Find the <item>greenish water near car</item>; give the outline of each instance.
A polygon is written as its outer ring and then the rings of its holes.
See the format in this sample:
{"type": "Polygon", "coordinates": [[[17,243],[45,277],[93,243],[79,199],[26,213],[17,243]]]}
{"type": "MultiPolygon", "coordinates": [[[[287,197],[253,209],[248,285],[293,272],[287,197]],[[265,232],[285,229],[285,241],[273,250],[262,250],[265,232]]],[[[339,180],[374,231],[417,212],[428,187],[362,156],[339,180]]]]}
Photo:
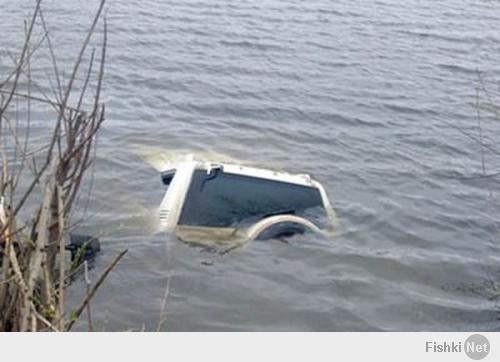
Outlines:
{"type": "MultiPolygon", "coordinates": [[[[107,119],[100,135],[94,182],[84,231],[99,235],[103,249],[90,273],[94,280],[121,249],[130,249],[91,304],[96,330],[156,330],[167,285],[168,295],[162,329],[189,331],[222,330],[327,330],[340,331],[499,330],[497,301],[490,297],[490,280],[500,280],[498,178],[481,179],[481,147],[466,134],[478,137],[476,95],[480,69],[495,104],[500,76],[500,2],[449,0],[311,1],[136,1],[110,0],[107,6],[109,42],[105,90],[107,119]],[[149,150],[149,160],[179,151],[214,153],[264,167],[309,173],[324,185],[344,230],[334,239],[299,234],[287,243],[258,240],[224,254],[189,245],[157,232],[157,209],[165,190],[157,171],[144,161],[143,150],[149,150]]],[[[82,39],[97,4],[93,1],[45,1],[44,10],[63,66],[76,55],[76,39],[82,39]]],[[[0,25],[1,73],[6,67],[6,50],[15,48],[30,10],[26,2],[0,1],[4,21],[0,25]]],[[[481,114],[484,142],[496,150],[500,129],[491,112],[484,110],[481,114]]],[[[76,306],[86,292],[83,279],[71,286],[66,304],[76,306]]],[[[500,164],[498,154],[485,148],[487,172],[498,172],[500,164]]],[[[481,102],[488,101],[484,92],[480,92],[481,102]]],[[[77,328],[87,330],[84,320],[77,328]]]]}

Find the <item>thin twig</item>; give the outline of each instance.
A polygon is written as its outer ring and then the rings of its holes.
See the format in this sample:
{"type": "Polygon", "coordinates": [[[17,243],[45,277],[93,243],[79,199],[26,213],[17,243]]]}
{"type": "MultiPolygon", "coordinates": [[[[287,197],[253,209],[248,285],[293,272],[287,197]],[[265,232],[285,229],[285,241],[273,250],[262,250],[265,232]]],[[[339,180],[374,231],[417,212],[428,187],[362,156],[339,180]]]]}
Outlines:
{"type": "Polygon", "coordinates": [[[60,185],[57,185],[57,203],[59,230],[59,262],[60,260],[59,269],[59,302],[59,314],[60,318],[59,325],[59,329],[63,330],[65,325],[64,316],[64,286],[65,273],[65,252],[64,237],[63,239],[65,225],[64,218],[64,202],[62,198],[62,189],[60,185]]]}
{"type": "Polygon", "coordinates": [[[165,311],[169,294],[170,292],[170,282],[171,278],[172,277],[168,276],[164,295],[161,306],[159,319],[157,327],[157,332],[161,331],[161,326],[165,323],[166,319],[165,311]]]}
{"type": "Polygon", "coordinates": [[[107,268],[101,276],[93,287],[88,295],[76,311],[72,317],[66,329],[68,332],[72,327],[81,314],[96,292],[111,271],[128,251],[128,249],[126,249],[120,253],[107,268]]]}
{"type": "MultiPolygon", "coordinates": [[[[88,262],[86,259],[84,262],[84,277],[86,285],[86,297],[88,298],[90,294],[90,288],[91,282],[89,276],[88,266],[88,262]]],[[[91,311],[91,308],[90,299],[87,305],[87,309],[88,327],[90,332],[92,332],[93,331],[93,327],[91,311]]]]}
{"type": "Polygon", "coordinates": [[[41,321],[54,332],[58,332],[61,330],[59,330],[43,316],[38,312],[35,306],[31,302],[31,308],[33,313],[36,317],[38,319],[41,321]]]}

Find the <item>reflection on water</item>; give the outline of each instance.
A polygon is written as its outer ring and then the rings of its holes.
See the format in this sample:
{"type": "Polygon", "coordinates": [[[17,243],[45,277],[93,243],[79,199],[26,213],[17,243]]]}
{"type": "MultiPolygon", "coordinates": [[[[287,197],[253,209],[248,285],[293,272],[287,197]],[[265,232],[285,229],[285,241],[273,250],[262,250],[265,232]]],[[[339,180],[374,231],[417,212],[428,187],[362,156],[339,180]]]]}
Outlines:
{"type": "MultiPolygon", "coordinates": [[[[166,284],[170,281],[164,330],[499,330],[496,301],[463,285],[483,286],[486,280],[500,280],[498,181],[481,179],[481,148],[458,129],[477,137],[476,69],[482,70],[494,102],[498,104],[500,3],[492,1],[381,0],[376,2],[272,0],[266,2],[115,0],[108,4],[109,54],[105,84],[107,118],[100,137],[93,194],[85,231],[101,235],[103,250],[93,271],[95,277],[122,248],[130,251],[93,301],[94,325],[106,330],[156,329],[166,284]],[[154,213],[165,191],[157,170],[171,155],[163,155],[163,150],[190,150],[210,156],[228,155],[240,162],[310,174],[323,184],[344,227],[340,237],[330,239],[307,234],[294,236],[287,244],[274,240],[248,243],[225,254],[211,253],[156,232],[154,213]]],[[[76,46],[96,6],[95,2],[44,0],[45,14],[63,65],[77,53],[76,46]]],[[[22,34],[27,8],[18,2],[0,0],[0,6],[8,15],[1,24],[0,49],[11,49],[22,34]]],[[[496,173],[500,167],[496,144],[500,125],[490,107],[482,107],[482,124],[487,172],[496,173]]],[[[76,306],[85,292],[84,283],[74,283],[66,303],[76,306]]],[[[34,122],[33,135],[42,134],[45,122],[34,122]]],[[[84,321],[77,327],[85,331],[84,321]]]]}

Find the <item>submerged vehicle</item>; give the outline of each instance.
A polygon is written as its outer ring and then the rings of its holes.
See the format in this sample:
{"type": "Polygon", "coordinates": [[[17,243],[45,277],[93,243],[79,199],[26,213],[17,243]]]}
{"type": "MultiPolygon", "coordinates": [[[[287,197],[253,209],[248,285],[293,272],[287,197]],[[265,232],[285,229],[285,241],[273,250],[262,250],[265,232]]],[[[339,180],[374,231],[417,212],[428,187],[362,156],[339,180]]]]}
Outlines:
{"type": "Polygon", "coordinates": [[[192,155],[166,164],[161,172],[161,179],[168,187],[159,209],[159,214],[161,230],[174,234],[183,241],[196,242],[209,239],[215,241],[267,239],[284,237],[308,231],[324,234],[331,233],[336,226],[336,218],[326,193],[321,184],[305,174],[294,174],[223,162],[212,162],[204,160],[198,160],[192,155]]]}

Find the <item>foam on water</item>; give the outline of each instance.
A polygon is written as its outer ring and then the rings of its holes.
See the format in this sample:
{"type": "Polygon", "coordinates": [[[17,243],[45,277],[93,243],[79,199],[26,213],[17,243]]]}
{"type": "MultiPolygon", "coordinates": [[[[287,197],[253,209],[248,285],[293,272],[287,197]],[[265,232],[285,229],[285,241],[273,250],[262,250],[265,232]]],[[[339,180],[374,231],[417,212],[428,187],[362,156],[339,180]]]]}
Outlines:
{"type": "MultiPolygon", "coordinates": [[[[121,224],[121,229],[102,237],[103,250],[94,270],[97,275],[120,249],[130,250],[93,301],[94,325],[102,329],[156,328],[167,277],[171,281],[166,330],[498,330],[497,302],[487,296],[487,280],[499,280],[499,184],[495,178],[482,179],[481,147],[463,132],[478,138],[476,102],[479,69],[493,102],[498,104],[500,3],[496,1],[442,0],[382,0],[378,1],[282,0],[256,1],[158,0],[135,1],[115,0],[108,2],[108,58],[104,91],[107,117],[100,136],[91,211],[86,227],[98,233],[121,224]],[[270,168],[283,168],[292,173],[308,173],[323,184],[346,231],[334,240],[299,235],[286,244],[274,241],[249,243],[222,256],[155,234],[150,211],[156,209],[165,191],[157,171],[167,161],[187,152],[270,168]]],[[[44,12],[62,66],[68,71],[97,2],[43,0],[44,12]]],[[[23,35],[23,21],[30,11],[24,2],[0,0],[0,9],[7,14],[0,24],[0,73],[12,62],[7,53],[23,35]]],[[[500,167],[497,144],[500,126],[485,94],[481,90],[480,97],[486,173],[496,173],[500,167]]],[[[77,306],[85,293],[85,285],[75,283],[66,302],[77,306]]],[[[50,56],[38,69],[44,77],[51,72],[50,56]]],[[[47,120],[40,118],[32,136],[41,136],[47,120]]]]}

